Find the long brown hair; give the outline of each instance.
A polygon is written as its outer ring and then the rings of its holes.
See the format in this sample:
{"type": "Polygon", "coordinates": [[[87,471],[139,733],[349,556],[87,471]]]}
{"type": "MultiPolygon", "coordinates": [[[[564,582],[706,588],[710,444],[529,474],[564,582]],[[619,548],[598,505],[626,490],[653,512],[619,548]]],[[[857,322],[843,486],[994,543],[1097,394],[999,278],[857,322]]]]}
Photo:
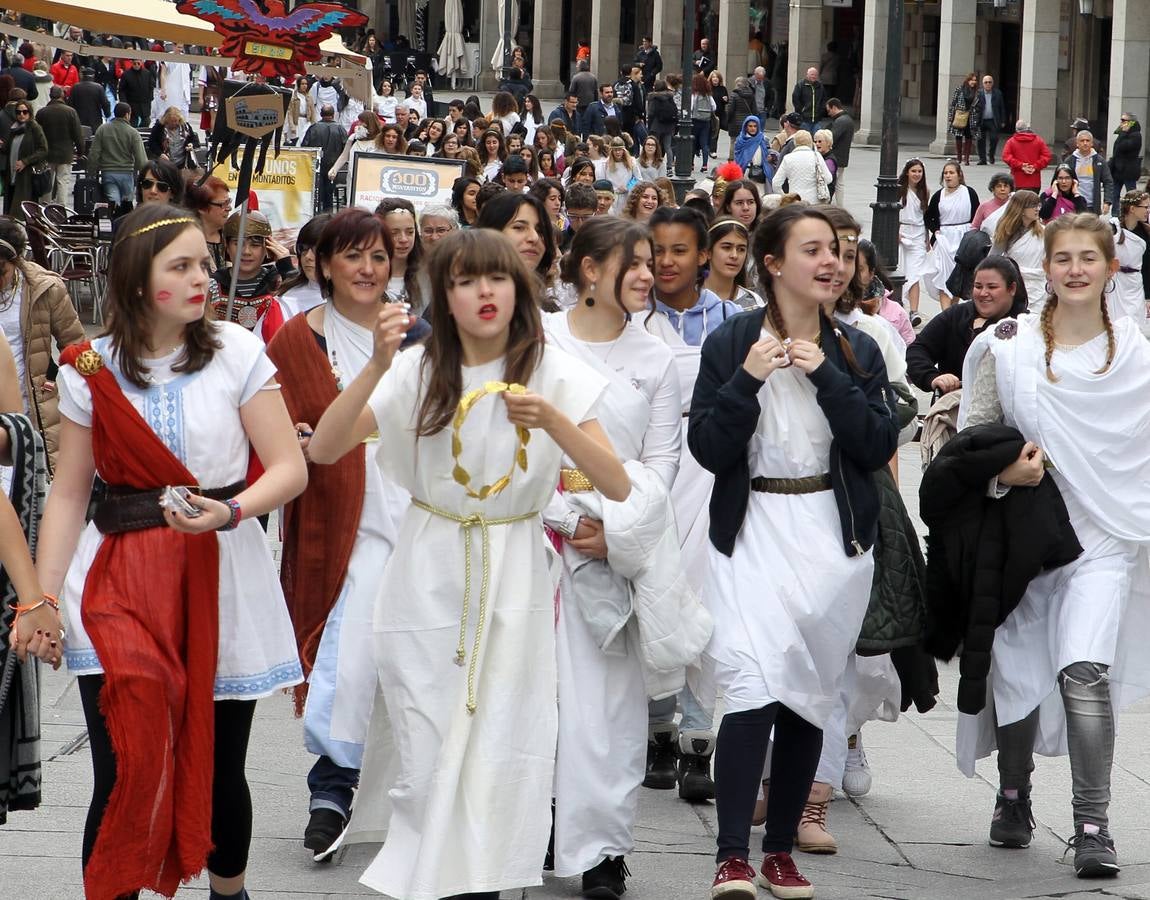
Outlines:
{"type": "Polygon", "coordinates": [[[1042,226],[1037,220],[1028,227],[1023,224],[1023,213],[1028,208],[1037,208],[1040,204],[1040,199],[1037,193],[1027,190],[1017,190],[1007,203],[994,233],[994,246],[1004,254],[1028,230],[1036,236],[1041,238],[1043,231],[1042,226]]]}
{"type": "MultiPolygon", "coordinates": [[[[844,232],[854,232],[853,242],[850,238],[846,239],[857,247],[861,233],[861,226],[851,213],[840,207],[830,206],[824,212],[842,242],[844,232]]],[[[857,263],[850,281],[846,284],[842,295],[836,299],[835,307],[838,312],[845,314],[852,312],[859,304],[866,293],[858,272],[857,263]]]]}
{"type": "Polygon", "coordinates": [[[575,235],[569,251],[561,260],[560,275],[562,280],[573,285],[580,296],[589,291],[581,268],[583,260],[588,257],[601,264],[605,263],[616,250],[621,251],[620,262],[613,287],[617,302],[622,306],[621,294],[623,281],[631,267],[635,257],[635,247],[641,241],[646,242],[653,256],[653,244],[650,231],[642,225],[632,220],[613,216],[596,216],[584,224],[575,235]]]}
{"type": "MultiPolygon", "coordinates": [[[[199,228],[197,221],[190,211],[168,204],[143,204],[121,219],[110,256],[105,304],[107,322],[103,335],[110,337],[113,354],[124,377],[135,386],[146,390],[148,369],[143,360],[152,323],[154,303],[151,290],[151,268],[155,257],[188,229],[199,228]]],[[[203,317],[184,328],[184,350],[172,371],[194,373],[207,367],[216,351],[222,348],[218,325],[212,321],[211,307],[207,306],[203,317]]]]}
{"type": "MultiPolygon", "coordinates": [[[[1093,237],[1101,254],[1109,265],[1116,257],[1112,232],[1108,222],[1091,213],[1079,213],[1060,216],[1047,225],[1044,235],[1044,262],[1049,266],[1057,239],[1063,232],[1082,231],[1093,237]]],[[[1055,344],[1052,316],[1058,304],[1058,296],[1051,290],[1040,316],[1040,328],[1044,344],[1046,376],[1049,381],[1054,382],[1058,380],[1052,369],[1052,360],[1055,344]]],[[[1100,296],[1100,310],[1107,336],[1107,355],[1104,365],[1094,373],[1101,374],[1109,369],[1116,354],[1116,338],[1110,318],[1106,296],[1107,291],[1103,290],[1100,296]]],[[[1107,282],[1113,284],[1112,278],[1107,282]]]]}
{"type": "Polygon", "coordinates": [[[899,192],[899,201],[901,206],[905,208],[907,194],[912,190],[919,199],[922,211],[925,212],[929,202],[929,195],[926,185],[926,169],[924,163],[919,158],[911,158],[904,165],[898,178],[899,192]],[[923,175],[918,184],[911,188],[909,180],[909,170],[917,165],[923,169],[923,175]]]}
{"type": "Polygon", "coordinates": [[[463,350],[458,330],[449,308],[448,293],[456,279],[464,276],[477,277],[494,273],[510,274],[515,286],[515,307],[510,324],[505,354],[504,381],[526,385],[542,361],[544,342],[539,311],[538,280],[525,266],[509,239],[493,229],[471,228],[452,232],[437,242],[428,259],[431,293],[429,318],[434,323],[421,364],[421,379],[424,385],[418,413],[417,436],[430,436],[438,433],[450,423],[457,409],[463,390],[463,350]]]}
{"type": "MultiPolygon", "coordinates": [[[[785,341],[788,335],[785,321],[774,294],[771,273],[763,261],[768,254],[778,261],[784,258],[786,242],[794,225],[802,219],[815,219],[824,222],[835,236],[835,251],[838,252],[838,230],[828,214],[834,207],[821,206],[817,208],[804,204],[793,204],[766,213],[756,230],[753,241],[755,264],[759,274],[761,295],[766,302],[766,315],[779,338],[785,341]]],[[[838,340],[840,351],[853,371],[864,376],[868,374],[861,369],[848,340],[837,322],[827,316],[820,305],[819,316],[824,327],[830,329],[838,340]]]]}

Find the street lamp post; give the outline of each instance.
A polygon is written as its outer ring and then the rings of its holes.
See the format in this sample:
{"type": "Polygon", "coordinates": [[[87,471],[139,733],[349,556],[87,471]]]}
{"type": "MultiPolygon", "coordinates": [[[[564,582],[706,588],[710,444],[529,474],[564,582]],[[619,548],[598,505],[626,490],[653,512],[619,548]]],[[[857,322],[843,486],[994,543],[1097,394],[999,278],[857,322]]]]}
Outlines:
{"type": "Polygon", "coordinates": [[[694,181],[691,175],[694,161],[692,127],[690,111],[693,45],[695,36],[694,0],[683,0],[684,18],[682,66],[683,80],[681,92],[681,107],[676,136],[674,140],[675,173],[672,179],[678,203],[682,204],[688,191],[694,187],[694,181]]]}
{"type": "MultiPolygon", "coordinates": [[[[886,59],[883,99],[882,137],[880,148],[880,165],[876,188],[876,200],[872,205],[872,239],[884,262],[893,269],[897,265],[899,250],[898,146],[901,99],[902,50],[904,0],[888,0],[886,59]]],[[[896,276],[890,286],[896,301],[900,299],[904,277],[896,276]]]]}

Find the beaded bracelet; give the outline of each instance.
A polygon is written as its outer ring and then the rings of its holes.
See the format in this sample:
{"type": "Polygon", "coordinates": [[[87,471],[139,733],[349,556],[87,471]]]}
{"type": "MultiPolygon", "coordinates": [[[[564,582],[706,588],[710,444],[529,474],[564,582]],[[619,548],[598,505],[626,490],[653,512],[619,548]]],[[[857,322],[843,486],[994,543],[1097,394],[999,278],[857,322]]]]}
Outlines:
{"type": "Polygon", "coordinates": [[[229,508],[231,512],[230,519],[216,530],[220,531],[230,531],[235,529],[242,519],[242,510],[239,503],[234,498],[223,501],[229,508]]]}

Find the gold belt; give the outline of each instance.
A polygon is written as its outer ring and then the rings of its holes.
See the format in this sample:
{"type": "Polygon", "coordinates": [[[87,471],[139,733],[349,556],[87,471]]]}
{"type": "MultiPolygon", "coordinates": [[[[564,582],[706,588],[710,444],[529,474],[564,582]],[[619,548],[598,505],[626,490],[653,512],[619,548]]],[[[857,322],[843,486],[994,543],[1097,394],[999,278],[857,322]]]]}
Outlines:
{"type": "Polygon", "coordinates": [[[560,483],[564,492],[575,493],[592,492],[596,489],[589,478],[578,468],[560,468],[560,483]]]}
{"type": "Polygon", "coordinates": [[[758,492],[792,495],[814,493],[832,489],[831,474],[825,473],[819,475],[791,478],[773,478],[758,476],[751,478],[751,490],[758,492]]]}
{"type": "Polygon", "coordinates": [[[487,599],[490,576],[490,551],[489,528],[537,518],[540,514],[536,512],[501,518],[488,518],[478,513],[464,516],[431,505],[414,498],[411,503],[417,508],[459,524],[463,530],[464,536],[465,570],[465,587],[462,605],[459,639],[454,660],[457,665],[463,666],[466,661],[466,650],[465,643],[471,597],[471,530],[479,527],[481,535],[482,576],[479,603],[479,615],[467,678],[467,709],[469,714],[473,714],[477,708],[475,692],[475,678],[487,609],[487,599]]]}

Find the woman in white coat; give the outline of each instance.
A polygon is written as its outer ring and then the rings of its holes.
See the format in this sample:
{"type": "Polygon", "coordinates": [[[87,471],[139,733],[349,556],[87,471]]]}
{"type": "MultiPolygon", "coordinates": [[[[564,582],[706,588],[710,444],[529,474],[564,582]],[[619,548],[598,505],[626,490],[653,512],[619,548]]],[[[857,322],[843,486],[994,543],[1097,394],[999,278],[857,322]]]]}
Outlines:
{"type": "Polygon", "coordinates": [[[924,220],[925,211],[929,203],[929,195],[926,188],[925,166],[921,160],[914,157],[905,163],[898,180],[900,201],[899,222],[899,243],[901,270],[906,280],[905,287],[911,324],[916,328],[923,322],[919,310],[920,294],[930,275],[929,246],[924,220]]]}
{"type": "Polygon", "coordinates": [[[1043,266],[1044,254],[1043,235],[1044,227],[1039,218],[1040,199],[1037,193],[1027,190],[1019,190],[1014,193],[1004,208],[994,232],[993,253],[1007,256],[1016,264],[1023,279],[1029,301],[1029,311],[1036,315],[1040,314],[1046,294],[1046,276],[1043,266]]]}
{"type": "Polygon", "coordinates": [[[815,150],[811,135],[805,131],[797,131],[792,139],[795,145],[794,149],[783,158],[772,179],[772,184],[780,190],[785,186],[785,192],[799,194],[805,203],[827,203],[830,199],[830,185],[833,177],[823,157],[815,150]]]}
{"type": "MultiPolygon", "coordinates": [[[[556,770],[554,873],[558,878],[581,874],[585,896],[621,895],[625,887],[624,854],[631,852],[639,789],[644,777],[647,740],[647,696],[632,619],[631,584],[606,561],[611,545],[602,520],[588,512],[606,505],[576,468],[561,469],[561,490],[544,513],[544,521],[562,540],[563,571],[556,638],[559,682],[559,736],[556,770]]],[[[563,277],[582,299],[570,309],[543,317],[548,342],[595,368],[609,383],[597,409],[599,420],[623,462],[634,461],[657,476],[664,505],[678,470],[681,444],[681,396],[672,351],[630,316],[644,312],[653,283],[651,239],[643,226],[613,217],[597,217],[579,230],[563,263],[563,277]]]]}
{"type": "Polygon", "coordinates": [[[956,160],[948,160],[942,168],[942,188],[932,195],[924,215],[924,223],[931,237],[934,274],[933,283],[942,310],[947,309],[954,301],[947,287],[947,281],[955,266],[954,256],[965,233],[971,229],[971,224],[979,204],[978,196],[974,189],[966,185],[961,165],[956,160]]]}

